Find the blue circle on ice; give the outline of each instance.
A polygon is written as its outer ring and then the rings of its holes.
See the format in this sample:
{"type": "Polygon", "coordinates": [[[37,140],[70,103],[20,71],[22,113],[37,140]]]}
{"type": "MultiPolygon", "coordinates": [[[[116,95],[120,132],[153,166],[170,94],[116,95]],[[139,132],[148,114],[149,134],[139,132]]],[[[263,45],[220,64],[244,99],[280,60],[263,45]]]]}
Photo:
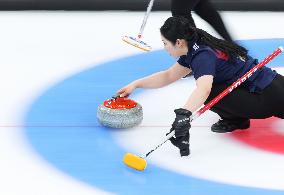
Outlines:
{"type": "MultiPolygon", "coordinates": [[[[99,125],[96,119],[96,115],[97,107],[107,98],[111,97],[117,89],[133,80],[167,68],[175,62],[163,51],[157,51],[129,57],[102,64],[95,67],[72,76],[58,83],[46,91],[34,101],[27,114],[25,121],[25,132],[28,140],[39,154],[47,161],[60,170],[80,180],[103,190],[117,194],[125,195],[176,194],[192,194],[201,195],[224,194],[249,195],[253,194],[264,195],[282,195],[284,191],[264,189],[225,184],[184,175],[160,168],[154,165],[150,164],[144,172],[138,172],[127,167],[122,162],[122,158],[126,151],[119,146],[111,135],[112,130],[99,125]]],[[[265,39],[263,40],[249,40],[239,42],[250,49],[250,54],[260,59],[264,58],[278,47],[284,39],[265,39]]],[[[281,55],[269,63],[269,67],[274,67],[281,66],[284,61],[283,55],[281,55]]],[[[135,93],[142,93],[139,90],[135,93]]]]}

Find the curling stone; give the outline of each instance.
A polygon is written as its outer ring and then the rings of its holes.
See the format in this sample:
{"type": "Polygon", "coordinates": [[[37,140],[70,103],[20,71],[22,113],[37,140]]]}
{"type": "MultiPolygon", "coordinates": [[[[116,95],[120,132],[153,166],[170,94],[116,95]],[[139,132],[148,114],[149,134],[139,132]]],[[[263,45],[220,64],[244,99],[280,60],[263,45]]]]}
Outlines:
{"type": "Polygon", "coordinates": [[[99,106],[97,112],[97,117],[100,123],[105,126],[115,128],[128,128],[133,127],[141,123],[143,119],[143,115],[142,106],[136,102],[130,99],[123,97],[119,97],[114,99],[109,99],[99,106]]]}

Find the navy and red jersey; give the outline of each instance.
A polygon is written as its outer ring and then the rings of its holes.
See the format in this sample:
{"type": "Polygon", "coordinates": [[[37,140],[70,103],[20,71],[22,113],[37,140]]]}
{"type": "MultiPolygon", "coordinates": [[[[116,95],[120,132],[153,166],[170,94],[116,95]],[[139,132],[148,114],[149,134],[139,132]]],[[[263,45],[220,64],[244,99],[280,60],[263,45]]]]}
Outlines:
{"type": "MultiPolygon", "coordinates": [[[[256,65],[258,64],[258,60],[252,58],[249,54],[246,60],[241,57],[237,57],[233,60],[229,60],[228,56],[224,53],[220,51],[211,49],[210,47],[203,45],[199,45],[195,42],[189,46],[189,50],[187,54],[179,58],[178,63],[183,66],[191,69],[196,80],[200,77],[206,75],[212,75],[214,78],[212,83],[224,83],[231,84],[241,77],[256,65]]],[[[275,77],[277,73],[269,68],[264,66],[264,67],[255,72],[248,80],[243,83],[244,86],[248,88],[250,92],[256,92],[260,91],[270,84],[275,77]]]]}

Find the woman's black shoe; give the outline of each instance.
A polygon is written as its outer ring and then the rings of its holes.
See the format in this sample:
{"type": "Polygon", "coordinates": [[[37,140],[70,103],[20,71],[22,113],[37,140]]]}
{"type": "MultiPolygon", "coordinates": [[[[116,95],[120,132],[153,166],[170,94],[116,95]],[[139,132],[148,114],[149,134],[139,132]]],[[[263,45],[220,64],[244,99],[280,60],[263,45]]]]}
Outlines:
{"type": "Polygon", "coordinates": [[[224,119],[220,119],[219,121],[211,126],[211,131],[218,133],[224,133],[231,132],[238,129],[246,129],[250,127],[250,120],[238,121],[233,121],[224,119]]]}

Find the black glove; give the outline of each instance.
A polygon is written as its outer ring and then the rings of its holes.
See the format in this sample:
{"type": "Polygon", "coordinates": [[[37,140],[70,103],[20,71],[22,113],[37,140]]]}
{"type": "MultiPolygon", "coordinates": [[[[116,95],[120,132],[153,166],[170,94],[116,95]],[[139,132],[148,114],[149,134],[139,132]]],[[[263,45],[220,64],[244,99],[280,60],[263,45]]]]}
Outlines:
{"type": "Polygon", "coordinates": [[[190,127],[191,129],[190,120],[190,116],[192,115],[191,111],[181,108],[175,110],[174,111],[176,115],[175,121],[173,122],[172,127],[175,131],[175,137],[181,137],[185,136],[187,132],[189,132],[190,127]]]}
{"type": "Polygon", "coordinates": [[[188,131],[185,136],[179,137],[178,138],[172,137],[169,139],[173,145],[180,149],[180,155],[183,156],[188,156],[190,153],[189,144],[189,140],[190,136],[188,131]]]}
{"type": "Polygon", "coordinates": [[[192,114],[191,112],[185,109],[180,108],[175,110],[176,116],[174,123],[173,123],[169,133],[167,135],[174,130],[175,130],[175,137],[170,138],[171,143],[175,146],[179,148],[181,156],[187,156],[190,154],[189,145],[189,136],[190,138],[189,131],[190,127],[191,129],[190,121],[190,117],[192,114]]]}

